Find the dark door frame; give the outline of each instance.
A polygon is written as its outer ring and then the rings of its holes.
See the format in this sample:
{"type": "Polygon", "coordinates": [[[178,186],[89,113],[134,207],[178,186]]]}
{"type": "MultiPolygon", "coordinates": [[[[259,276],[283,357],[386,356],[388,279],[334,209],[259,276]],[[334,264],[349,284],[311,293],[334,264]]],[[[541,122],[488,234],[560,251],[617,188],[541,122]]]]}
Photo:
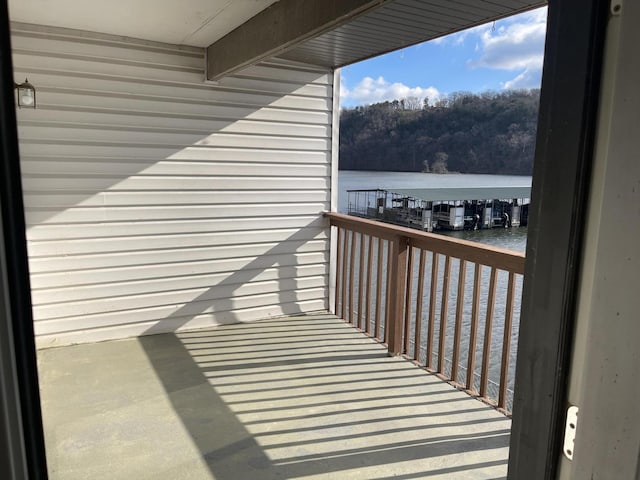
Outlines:
{"type": "Polygon", "coordinates": [[[7,1],[1,0],[0,5],[0,150],[2,154],[0,169],[0,336],[0,441],[0,478],[9,480],[46,479],[47,473],[39,391],[25,232],[25,223],[19,159],[14,93],[14,85],[7,1]]]}
{"type": "Polygon", "coordinates": [[[609,14],[609,0],[550,0],[532,189],[532,207],[530,214],[515,382],[515,392],[509,463],[509,479],[555,479],[562,448],[566,410],[566,394],[576,311],[580,262],[595,136],[605,33],[609,14]]]}

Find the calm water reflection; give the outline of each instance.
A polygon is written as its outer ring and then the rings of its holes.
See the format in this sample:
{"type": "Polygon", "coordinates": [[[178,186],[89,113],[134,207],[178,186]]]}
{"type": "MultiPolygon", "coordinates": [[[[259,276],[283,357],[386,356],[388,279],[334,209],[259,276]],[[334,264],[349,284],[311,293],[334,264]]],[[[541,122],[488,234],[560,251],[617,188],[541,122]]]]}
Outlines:
{"type": "Polygon", "coordinates": [[[526,248],[527,234],[527,227],[517,227],[508,229],[496,228],[487,230],[469,231],[439,232],[438,233],[457,238],[486,244],[509,249],[521,252],[525,252],[526,248]]]}

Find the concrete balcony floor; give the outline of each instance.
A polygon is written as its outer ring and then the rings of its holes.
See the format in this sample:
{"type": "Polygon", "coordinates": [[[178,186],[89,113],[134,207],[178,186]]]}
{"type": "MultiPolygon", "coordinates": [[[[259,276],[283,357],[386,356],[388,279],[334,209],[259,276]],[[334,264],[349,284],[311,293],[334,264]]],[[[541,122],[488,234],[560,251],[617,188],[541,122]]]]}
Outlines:
{"type": "Polygon", "coordinates": [[[385,348],[332,315],[314,315],[231,325],[203,330],[41,350],[38,354],[48,462],[51,479],[216,479],[221,480],[320,479],[493,479],[506,477],[510,420],[403,359],[387,357],[385,348]]]}

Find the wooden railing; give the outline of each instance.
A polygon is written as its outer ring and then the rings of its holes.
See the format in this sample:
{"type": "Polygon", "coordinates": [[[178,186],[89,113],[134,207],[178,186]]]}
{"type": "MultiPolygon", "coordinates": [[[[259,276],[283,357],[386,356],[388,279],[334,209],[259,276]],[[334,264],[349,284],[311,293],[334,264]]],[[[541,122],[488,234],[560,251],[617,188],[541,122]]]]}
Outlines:
{"type": "Polygon", "coordinates": [[[391,355],[404,355],[458,387],[509,414],[512,400],[513,369],[517,332],[514,310],[519,308],[520,291],[524,269],[524,254],[508,250],[337,213],[326,213],[331,225],[337,229],[337,257],[335,291],[336,314],[387,345],[391,355]]]}

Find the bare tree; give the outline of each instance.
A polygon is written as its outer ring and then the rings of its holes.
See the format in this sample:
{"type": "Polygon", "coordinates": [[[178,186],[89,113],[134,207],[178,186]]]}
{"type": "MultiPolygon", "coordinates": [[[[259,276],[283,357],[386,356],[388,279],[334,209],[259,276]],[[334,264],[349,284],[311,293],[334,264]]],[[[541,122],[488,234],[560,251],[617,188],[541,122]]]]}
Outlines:
{"type": "Polygon", "coordinates": [[[435,153],[434,157],[434,161],[432,163],[431,168],[431,172],[434,173],[441,174],[448,173],[447,165],[448,157],[448,153],[439,151],[435,153]]]}

